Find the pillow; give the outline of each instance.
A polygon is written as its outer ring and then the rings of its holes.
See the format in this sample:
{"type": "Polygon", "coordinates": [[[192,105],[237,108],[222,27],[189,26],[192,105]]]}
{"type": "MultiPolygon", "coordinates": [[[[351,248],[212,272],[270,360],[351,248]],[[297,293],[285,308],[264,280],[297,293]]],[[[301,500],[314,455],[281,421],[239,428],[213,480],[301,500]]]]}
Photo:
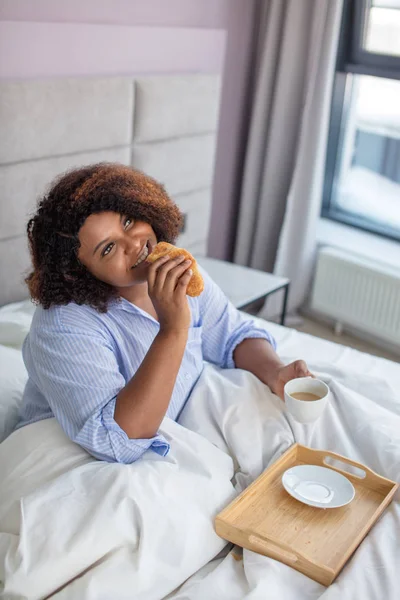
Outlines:
{"type": "Polygon", "coordinates": [[[27,379],[27,374],[22,357],[22,353],[18,350],[0,345],[0,443],[14,430],[18,420],[18,414],[24,389],[27,379]]]}
{"type": "Polygon", "coordinates": [[[6,305],[0,308],[0,345],[7,346],[14,348],[21,349],[24,340],[29,331],[35,307],[31,300],[24,300],[26,301],[6,305]]]}

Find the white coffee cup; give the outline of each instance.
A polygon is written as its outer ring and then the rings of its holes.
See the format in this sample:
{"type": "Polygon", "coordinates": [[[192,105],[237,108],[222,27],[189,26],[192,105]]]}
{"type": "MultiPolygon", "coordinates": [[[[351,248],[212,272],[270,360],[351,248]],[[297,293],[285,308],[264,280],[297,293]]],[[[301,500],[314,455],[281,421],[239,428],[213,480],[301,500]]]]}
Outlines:
{"type": "Polygon", "coordinates": [[[315,421],[320,417],[326,406],[329,400],[330,390],[326,383],[318,379],[310,377],[303,377],[294,379],[285,384],[284,391],[285,403],[288,411],[294,418],[297,421],[301,423],[310,423],[315,421]],[[303,400],[293,397],[293,394],[313,394],[319,398],[315,400],[303,400]]]}

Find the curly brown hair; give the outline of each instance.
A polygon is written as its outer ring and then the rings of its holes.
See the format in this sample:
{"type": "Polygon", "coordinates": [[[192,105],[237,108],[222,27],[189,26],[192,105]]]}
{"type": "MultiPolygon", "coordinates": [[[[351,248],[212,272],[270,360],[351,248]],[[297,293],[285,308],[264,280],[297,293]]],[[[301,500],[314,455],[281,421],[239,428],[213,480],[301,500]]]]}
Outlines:
{"type": "Polygon", "coordinates": [[[33,269],[26,279],[32,299],[47,309],[55,305],[64,305],[72,302],[89,305],[101,312],[106,312],[111,300],[119,300],[119,295],[114,287],[95,278],[78,259],[79,242],[78,233],[86,219],[91,214],[112,211],[151,224],[158,241],[174,242],[179,232],[182,222],[181,212],[167,194],[163,186],[145,174],[130,167],[114,163],[99,163],[72,170],[58,177],[51,185],[47,193],[39,202],[36,214],[28,221],[27,230],[33,269]]]}

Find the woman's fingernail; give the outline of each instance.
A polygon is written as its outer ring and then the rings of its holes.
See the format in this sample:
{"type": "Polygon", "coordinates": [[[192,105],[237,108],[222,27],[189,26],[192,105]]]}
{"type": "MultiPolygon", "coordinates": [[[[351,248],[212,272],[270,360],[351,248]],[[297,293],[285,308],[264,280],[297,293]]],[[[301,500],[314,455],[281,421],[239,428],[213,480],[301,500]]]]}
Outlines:
{"type": "Polygon", "coordinates": [[[190,269],[187,271],[189,275],[192,275],[193,273],[194,272],[190,269]]]}
{"type": "Polygon", "coordinates": [[[189,264],[187,265],[191,264],[192,261],[190,260],[185,260],[185,264],[189,264]]]}

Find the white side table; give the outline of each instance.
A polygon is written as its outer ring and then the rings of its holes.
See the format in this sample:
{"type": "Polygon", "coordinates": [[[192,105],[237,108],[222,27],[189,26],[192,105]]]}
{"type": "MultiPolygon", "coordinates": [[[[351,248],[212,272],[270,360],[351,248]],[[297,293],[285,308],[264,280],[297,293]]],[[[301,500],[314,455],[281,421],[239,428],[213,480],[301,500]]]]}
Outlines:
{"type": "Polygon", "coordinates": [[[244,309],[249,305],[258,300],[264,299],[279,290],[284,289],[284,294],[280,321],[283,326],[285,321],[290,280],[286,278],[280,277],[254,269],[215,259],[206,257],[201,257],[196,260],[207,272],[234,305],[237,309],[244,309]]]}

